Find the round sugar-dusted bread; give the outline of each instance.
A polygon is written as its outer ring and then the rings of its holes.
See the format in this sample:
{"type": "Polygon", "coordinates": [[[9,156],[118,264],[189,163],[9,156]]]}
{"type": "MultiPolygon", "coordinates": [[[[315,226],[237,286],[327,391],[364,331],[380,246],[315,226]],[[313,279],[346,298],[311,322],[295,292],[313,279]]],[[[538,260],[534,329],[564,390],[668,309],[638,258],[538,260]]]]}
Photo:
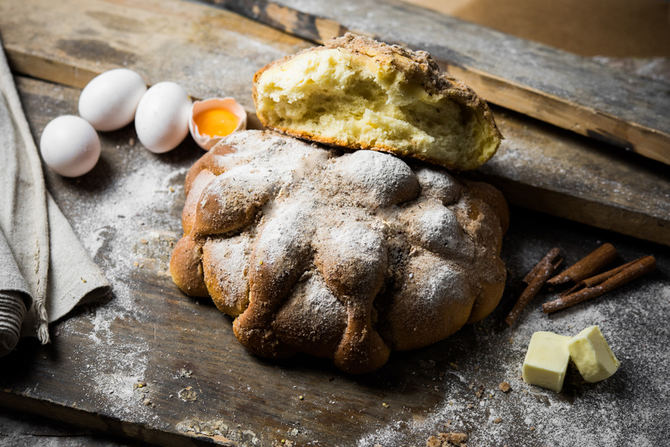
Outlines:
{"type": "Polygon", "coordinates": [[[182,219],[184,235],[174,249],[169,269],[176,284],[190,296],[210,296],[221,311],[234,317],[233,330],[239,341],[255,354],[270,358],[285,357],[300,352],[333,359],[336,366],[350,373],[370,372],[384,365],[391,351],[413,349],[442,340],[469,322],[481,320],[495,308],[502,294],[506,272],[499,255],[508,217],[506,204],[500,193],[490,185],[460,180],[441,169],[418,162],[410,164],[390,154],[362,150],[351,152],[323,148],[269,131],[244,131],[229,136],[199,160],[188,173],[185,186],[186,198],[182,219]]]}

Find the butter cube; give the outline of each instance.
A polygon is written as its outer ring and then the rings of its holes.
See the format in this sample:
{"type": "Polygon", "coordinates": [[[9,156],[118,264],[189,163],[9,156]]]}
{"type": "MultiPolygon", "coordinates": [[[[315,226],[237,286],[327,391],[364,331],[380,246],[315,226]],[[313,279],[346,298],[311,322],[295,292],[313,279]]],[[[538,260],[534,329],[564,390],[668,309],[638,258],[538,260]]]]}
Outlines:
{"type": "Polygon", "coordinates": [[[568,345],[569,352],[572,359],[585,381],[593,383],[606,379],[615,373],[619,367],[620,363],[611,350],[598,327],[592,326],[585,329],[571,339],[568,345]]]}
{"type": "Polygon", "coordinates": [[[527,383],[540,386],[557,392],[561,391],[570,356],[568,346],[572,337],[555,334],[550,332],[540,331],[533,334],[530,341],[522,369],[522,374],[523,380],[527,383]]]}

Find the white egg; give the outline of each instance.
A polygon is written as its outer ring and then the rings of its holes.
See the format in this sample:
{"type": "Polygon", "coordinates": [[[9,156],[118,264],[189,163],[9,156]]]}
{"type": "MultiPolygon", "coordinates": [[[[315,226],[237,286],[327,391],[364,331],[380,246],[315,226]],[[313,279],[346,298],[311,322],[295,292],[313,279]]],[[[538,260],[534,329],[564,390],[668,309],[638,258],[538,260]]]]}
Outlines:
{"type": "Polygon", "coordinates": [[[96,132],[89,122],[77,116],[65,115],[56,118],[47,124],[42,133],[40,141],[40,151],[43,159],[48,166],[60,175],[68,177],[76,177],[87,173],[94,167],[100,156],[101,150],[100,141],[96,132]]]}
{"type": "Polygon", "coordinates": [[[109,131],[119,129],[132,122],[139,102],[147,89],[145,82],[139,74],[129,69],[120,68],[107,71],[97,76],[88,83],[81,93],[78,106],[80,116],[89,122],[96,129],[100,131],[109,131]]]}
{"type": "Polygon", "coordinates": [[[144,95],[140,101],[135,116],[135,127],[139,140],[146,148],[155,153],[163,153],[171,150],[180,144],[188,133],[188,123],[192,104],[187,94],[183,88],[174,82],[161,82],[151,87],[144,95]]]}

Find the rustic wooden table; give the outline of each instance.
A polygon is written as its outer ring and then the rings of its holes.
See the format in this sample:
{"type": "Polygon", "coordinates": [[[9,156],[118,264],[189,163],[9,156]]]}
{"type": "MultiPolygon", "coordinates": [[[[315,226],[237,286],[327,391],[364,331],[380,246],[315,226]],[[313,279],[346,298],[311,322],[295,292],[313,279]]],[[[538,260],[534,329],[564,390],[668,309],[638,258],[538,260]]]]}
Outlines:
{"type": "MultiPolygon", "coordinates": [[[[179,236],[185,172],[202,153],[190,140],[168,154],[154,155],[142,148],[131,127],[101,135],[104,155],[95,170],[79,179],[63,179],[47,171],[47,185],[88,250],[113,282],[114,291],[108,302],[78,309],[72,317],[53,326],[54,343],[44,347],[26,339],[12,356],[0,360],[0,405],[10,410],[0,416],[0,444],[14,445],[38,443],[40,432],[52,438],[72,433],[71,443],[115,445],[126,441],[95,438],[97,432],[163,445],[214,443],[226,445],[418,446],[440,431],[465,431],[471,436],[468,445],[661,445],[670,436],[668,424],[670,391],[666,377],[670,359],[667,318],[670,310],[670,251],[667,247],[520,208],[512,207],[512,224],[502,251],[509,271],[507,288],[500,307],[483,322],[467,327],[445,341],[417,351],[393,354],[388,365],[372,375],[353,377],[343,375],[326,362],[303,357],[275,365],[249,355],[232,336],[231,321],[207,302],[184,297],[170,280],[166,267],[172,244],[179,236]],[[521,289],[521,278],[552,245],[562,247],[570,264],[606,240],[614,243],[625,261],[647,254],[657,255],[659,269],[650,276],[596,300],[547,317],[538,308],[546,293],[524,312],[519,327],[510,331],[502,321],[521,289]],[[599,324],[623,365],[614,377],[596,385],[582,383],[573,371],[560,395],[524,384],[519,370],[530,335],[539,329],[572,334],[591,324],[599,324]],[[15,422],[17,410],[86,428],[82,431],[15,422]],[[510,382],[510,393],[498,391],[499,382],[510,382]]],[[[151,84],[165,79],[181,82],[194,97],[233,95],[251,111],[250,80],[254,71],[268,62],[311,44],[218,8],[188,2],[64,1],[57,6],[45,0],[24,0],[0,3],[0,30],[15,70],[26,113],[36,139],[47,122],[58,115],[75,112],[79,89],[94,73],[119,65],[137,68],[151,84]]],[[[495,160],[478,174],[501,185],[511,202],[667,243],[670,197],[667,167],[497,107],[496,116],[508,138],[495,160]]]]}

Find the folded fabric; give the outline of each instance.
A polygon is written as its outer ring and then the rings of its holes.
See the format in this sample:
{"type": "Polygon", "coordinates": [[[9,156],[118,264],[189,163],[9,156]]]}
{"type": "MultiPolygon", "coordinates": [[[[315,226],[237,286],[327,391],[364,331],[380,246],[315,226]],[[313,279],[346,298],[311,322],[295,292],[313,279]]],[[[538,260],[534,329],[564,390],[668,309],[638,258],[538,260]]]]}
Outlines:
{"type": "Polygon", "coordinates": [[[0,171],[0,261],[0,345],[6,346],[11,344],[20,314],[24,312],[21,333],[38,337],[42,343],[47,343],[49,339],[47,324],[64,316],[84,298],[91,299],[109,292],[110,286],[100,269],[93,263],[55,202],[46,191],[40,159],[21,106],[17,91],[3,51],[0,55],[0,171]],[[21,302],[27,310],[22,311],[21,302]]]}
{"type": "Polygon", "coordinates": [[[17,345],[21,332],[21,328],[26,312],[27,308],[30,308],[32,302],[27,285],[15,261],[10,248],[2,231],[0,231],[0,260],[2,267],[0,270],[0,357],[10,352],[17,345]]]}

